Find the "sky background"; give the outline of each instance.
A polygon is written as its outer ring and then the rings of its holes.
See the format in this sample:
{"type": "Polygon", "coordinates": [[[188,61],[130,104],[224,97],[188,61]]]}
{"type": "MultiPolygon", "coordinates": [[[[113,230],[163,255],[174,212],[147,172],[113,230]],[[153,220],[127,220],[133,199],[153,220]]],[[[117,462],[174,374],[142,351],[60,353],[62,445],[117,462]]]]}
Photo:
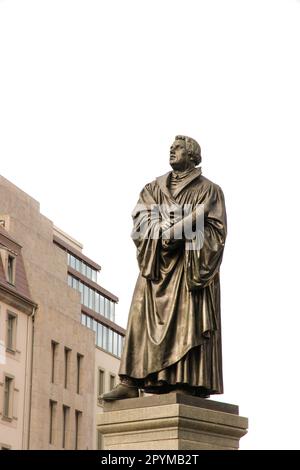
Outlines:
{"type": "Polygon", "coordinates": [[[294,0],[0,0],[0,150],[1,174],[40,202],[41,212],[62,229],[84,244],[84,253],[102,265],[99,283],[119,297],[116,321],[125,327],[133,290],[138,272],[134,245],[130,238],[132,210],[143,186],[168,170],[169,148],[176,134],[187,134],[198,140],[202,148],[204,175],[221,186],[225,195],[228,217],[228,236],[221,272],[223,347],[225,394],[216,399],[240,405],[240,414],[249,417],[249,434],[241,440],[241,449],[300,449],[299,420],[300,357],[299,256],[300,60],[300,1],[294,0]]]}

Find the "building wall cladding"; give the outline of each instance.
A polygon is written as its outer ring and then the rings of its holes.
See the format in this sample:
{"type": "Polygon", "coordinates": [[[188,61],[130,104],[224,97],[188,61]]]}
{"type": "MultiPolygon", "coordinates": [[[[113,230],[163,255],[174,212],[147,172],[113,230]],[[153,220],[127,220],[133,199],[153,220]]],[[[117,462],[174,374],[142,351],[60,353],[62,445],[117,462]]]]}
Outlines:
{"type": "Polygon", "coordinates": [[[59,449],[63,447],[63,406],[69,407],[67,421],[65,425],[65,448],[71,449],[75,447],[75,435],[76,411],[81,413],[78,441],[78,449],[93,449],[93,440],[94,402],[94,386],[95,352],[94,333],[80,324],[81,313],[80,294],[67,286],[67,255],[57,246],[53,244],[53,223],[39,212],[39,203],[5,179],[0,176],[0,214],[9,216],[9,233],[21,243],[25,268],[32,298],[38,305],[34,324],[33,371],[29,445],[30,449],[59,449]],[[69,380],[67,388],[64,387],[64,347],[70,348],[69,380]],[[55,360],[56,372],[55,382],[51,384],[52,357],[51,341],[58,343],[55,360]],[[76,393],[77,385],[77,354],[83,355],[80,394],[76,393]],[[52,444],[50,444],[50,399],[55,403],[55,413],[52,424],[52,444]]]}

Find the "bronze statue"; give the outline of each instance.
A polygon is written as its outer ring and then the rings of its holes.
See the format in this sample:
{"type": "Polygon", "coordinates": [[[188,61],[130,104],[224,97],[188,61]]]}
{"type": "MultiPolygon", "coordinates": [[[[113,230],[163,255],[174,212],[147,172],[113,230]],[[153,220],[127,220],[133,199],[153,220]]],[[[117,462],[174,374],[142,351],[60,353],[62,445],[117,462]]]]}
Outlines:
{"type": "MultiPolygon", "coordinates": [[[[219,273],[226,236],[226,214],[223,194],[220,187],[203,176],[198,166],[201,161],[201,150],[199,145],[194,139],[184,136],[177,136],[170,150],[170,163],[172,171],[147,184],[141,192],[137,206],[133,213],[134,228],[133,238],[137,248],[137,256],[140,272],[134,292],[128,320],[127,332],[119,371],[120,383],[111,391],[101,396],[105,400],[111,400],[138,397],[140,388],[149,393],[167,393],[174,390],[202,397],[223,393],[221,338],[220,297],[220,286],[219,273]],[[189,237],[175,235],[175,228],[178,224],[180,211],[185,206],[191,208],[193,216],[197,207],[203,207],[204,226],[189,237]],[[201,250],[198,244],[191,247],[198,235],[202,241],[201,250]],[[166,216],[168,206],[173,209],[169,212],[170,217],[166,216]]],[[[192,218],[193,228],[195,228],[195,217],[192,218]]]]}

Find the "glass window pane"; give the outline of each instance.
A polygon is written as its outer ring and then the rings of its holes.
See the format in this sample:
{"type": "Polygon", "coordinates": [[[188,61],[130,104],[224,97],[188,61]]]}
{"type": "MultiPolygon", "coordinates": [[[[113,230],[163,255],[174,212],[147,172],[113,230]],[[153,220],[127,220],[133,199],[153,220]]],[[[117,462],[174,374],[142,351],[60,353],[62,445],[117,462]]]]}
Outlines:
{"type": "Polygon", "coordinates": [[[72,255],[70,255],[70,265],[74,270],[75,268],[75,257],[72,255]]]}
{"type": "Polygon", "coordinates": [[[98,313],[100,313],[100,297],[98,292],[95,292],[95,311],[98,313]]]}
{"type": "Polygon", "coordinates": [[[101,294],[100,297],[100,312],[103,316],[105,314],[104,303],[104,298],[101,294]]]}
{"type": "Polygon", "coordinates": [[[97,341],[97,324],[96,320],[93,319],[93,330],[94,330],[96,334],[95,337],[95,341],[97,341]]]}
{"type": "Polygon", "coordinates": [[[75,269],[78,271],[80,271],[80,260],[77,258],[75,258],[75,269]]]}
{"type": "Polygon", "coordinates": [[[118,354],[118,334],[115,332],[113,332],[113,354],[117,356],[118,354]]]}
{"type": "Polygon", "coordinates": [[[87,318],[85,314],[81,314],[81,321],[82,325],[86,326],[86,322],[87,318]]]}
{"type": "Polygon", "coordinates": [[[108,341],[107,350],[111,353],[112,353],[113,345],[113,331],[110,329],[108,329],[108,341]]]}
{"type": "Polygon", "coordinates": [[[87,323],[86,325],[88,328],[92,328],[92,318],[88,316],[87,317],[87,323]]]}
{"type": "Polygon", "coordinates": [[[70,265],[70,253],[67,253],[67,264],[70,265]]]}
{"type": "Polygon", "coordinates": [[[96,270],[92,270],[92,280],[95,282],[97,282],[97,271],[96,270]]]}
{"type": "Polygon", "coordinates": [[[83,283],[79,281],[78,289],[81,294],[81,303],[83,303],[83,283]]]}
{"type": "Polygon", "coordinates": [[[88,266],[87,265],[86,271],[86,275],[90,280],[92,277],[92,272],[90,267],[88,266]]]}
{"type": "Polygon", "coordinates": [[[107,298],[105,298],[104,301],[105,306],[104,307],[104,313],[105,317],[109,318],[109,302],[107,298]]]}
{"type": "Polygon", "coordinates": [[[114,321],[115,321],[115,302],[111,301],[110,304],[110,310],[111,320],[114,321]]]}
{"type": "Polygon", "coordinates": [[[118,356],[121,357],[122,349],[122,336],[118,334],[118,356]]]}
{"type": "Polygon", "coordinates": [[[89,303],[88,304],[89,300],[89,289],[85,284],[83,287],[83,304],[88,307],[89,303]]]}
{"type": "Polygon", "coordinates": [[[97,324],[97,345],[102,348],[103,340],[102,342],[103,329],[102,324],[98,323],[97,324]]]}
{"type": "Polygon", "coordinates": [[[103,349],[107,350],[108,334],[108,329],[107,327],[103,325],[103,349]]]}
{"type": "Polygon", "coordinates": [[[90,289],[89,298],[89,308],[93,309],[94,311],[95,309],[95,291],[92,289],[90,289]]]}
{"type": "Polygon", "coordinates": [[[86,276],[86,265],[83,261],[82,264],[82,268],[81,266],[82,271],[81,271],[84,276],[86,276]]]}

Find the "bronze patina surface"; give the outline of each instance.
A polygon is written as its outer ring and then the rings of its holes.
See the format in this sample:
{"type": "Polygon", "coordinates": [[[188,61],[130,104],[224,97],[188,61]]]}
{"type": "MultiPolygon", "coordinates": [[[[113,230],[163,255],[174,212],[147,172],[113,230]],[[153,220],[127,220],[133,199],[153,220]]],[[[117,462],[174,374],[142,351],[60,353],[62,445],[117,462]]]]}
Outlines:
{"type": "MultiPolygon", "coordinates": [[[[129,316],[126,336],[119,373],[122,383],[131,387],[138,387],[152,393],[166,393],[174,389],[200,396],[223,393],[220,303],[220,284],[219,273],[226,236],[226,213],[224,199],[221,188],[201,174],[201,169],[197,168],[201,161],[201,148],[195,140],[185,136],[177,136],[170,150],[170,163],[172,170],[146,185],[141,192],[136,208],[133,213],[133,239],[137,249],[137,258],[140,270],[133,296],[129,316]],[[175,236],[176,225],[180,211],[185,206],[190,207],[193,214],[200,205],[204,211],[204,223],[200,236],[203,242],[200,250],[198,245],[191,249],[195,239],[175,236]],[[166,216],[166,207],[173,207],[172,217],[166,216]],[[155,208],[158,217],[153,217],[153,207],[155,208]]],[[[112,398],[108,394],[104,395],[104,399],[119,399],[117,390],[112,398]]]]}

